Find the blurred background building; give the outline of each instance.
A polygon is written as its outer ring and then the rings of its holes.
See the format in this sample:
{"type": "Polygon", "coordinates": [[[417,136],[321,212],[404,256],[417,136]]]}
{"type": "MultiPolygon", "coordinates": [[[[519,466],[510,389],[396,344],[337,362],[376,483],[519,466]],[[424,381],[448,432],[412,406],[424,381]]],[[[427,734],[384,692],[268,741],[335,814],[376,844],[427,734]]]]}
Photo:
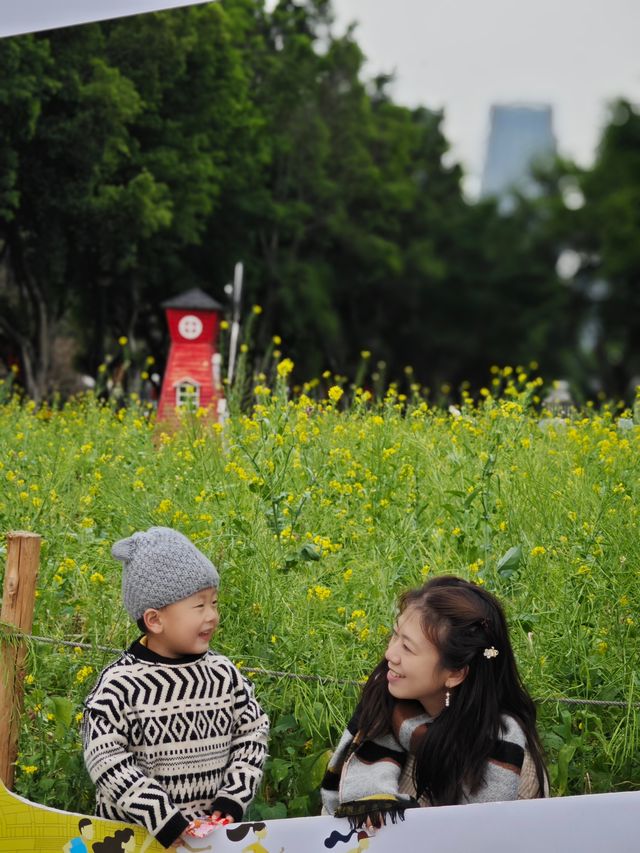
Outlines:
{"type": "Polygon", "coordinates": [[[481,197],[493,196],[500,199],[500,209],[506,213],[512,206],[511,195],[515,191],[530,197],[537,195],[536,183],[532,175],[532,169],[537,164],[547,162],[556,155],[556,142],[552,125],[552,107],[548,105],[492,105],[490,113],[490,124],[486,154],[481,185],[481,197]]]}

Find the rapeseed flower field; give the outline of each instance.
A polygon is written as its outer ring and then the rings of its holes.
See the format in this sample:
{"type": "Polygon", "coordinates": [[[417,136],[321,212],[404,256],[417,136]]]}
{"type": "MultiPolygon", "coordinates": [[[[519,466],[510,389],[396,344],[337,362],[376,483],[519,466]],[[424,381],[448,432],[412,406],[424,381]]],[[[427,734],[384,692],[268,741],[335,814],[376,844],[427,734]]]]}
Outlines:
{"type": "Polygon", "coordinates": [[[232,410],[224,425],[210,421],[205,412],[185,413],[177,431],[156,424],[152,410],[133,399],[120,409],[87,395],[57,406],[37,406],[8,393],[0,407],[0,530],[30,530],[44,537],[33,633],[54,642],[30,644],[16,787],[29,798],[76,811],[92,811],[93,790],[83,768],[78,728],[83,698],[111,654],[137,637],[120,604],[120,565],[109,556],[112,541],[153,525],[169,525],[186,533],[218,565],[221,575],[221,626],[213,643],[250,677],[273,722],[271,757],[256,815],[268,817],[314,813],[318,805],[316,790],[329,749],[355,705],[358,686],[383,653],[398,593],[437,573],[455,573],[490,588],[504,601],[522,677],[539,704],[540,725],[556,794],[627,789],[640,787],[639,681],[640,429],[629,412],[602,403],[559,418],[540,410],[540,382],[510,368],[497,369],[476,402],[464,390],[457,406],[432,406],[416,386],[402,394],[394,384],[381,395],[320,379],[291,394],[288,384],[294,363],[284,358],[274,373],[274,385],[256,384],[250,405],[232,410]],[[620,702],[619,706],[565,704],[557,698],[620,702]]]}

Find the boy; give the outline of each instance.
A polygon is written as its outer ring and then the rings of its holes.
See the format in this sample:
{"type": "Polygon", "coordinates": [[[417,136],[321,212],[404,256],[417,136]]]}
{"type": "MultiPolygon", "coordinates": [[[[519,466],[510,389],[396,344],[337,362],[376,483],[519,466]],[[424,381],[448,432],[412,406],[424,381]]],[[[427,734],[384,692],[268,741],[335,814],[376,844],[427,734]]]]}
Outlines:
{"type": "Polygon", "coordinates": [[[111,554],[123,563],[122,592],[125,609],[144,634],[119,659],[104,669],[85,703],[83,734],[85,761],[96,790],[96,815],[141,824],[166,848],[179,845],[181,836],[192,821],[210,814],[239,821],[258,789],[267,752],[268,719],[254,698],[251,686],[228,659],[209,650],[209,642],[218,624],[217,597],[219,574],[211,562],[182,534],[169,528],[155,527],[115,543],[111,554]]]}
{"type": "Polygon", "coordinates": [[[88,853],[87,842],[91,842],[94,837],[94,828],[92,822],[87,818],[80,818],[78,825],[79,836],[72,839],[63,846],[64,853],[88,853]]]}

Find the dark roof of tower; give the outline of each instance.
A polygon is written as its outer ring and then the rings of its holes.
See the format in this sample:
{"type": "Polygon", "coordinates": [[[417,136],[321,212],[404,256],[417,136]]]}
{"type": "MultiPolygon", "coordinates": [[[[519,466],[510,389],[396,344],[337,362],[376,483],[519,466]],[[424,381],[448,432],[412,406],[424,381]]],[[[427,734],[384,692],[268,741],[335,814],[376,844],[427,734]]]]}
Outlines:
{"type": "Polygon", "coordinates": [[[162,303],[162,308],[169,308],[193,310],[204,310],[219,311],[224,309],[222,305],[199,288],[193,288],[167,300],[162,303]]]}

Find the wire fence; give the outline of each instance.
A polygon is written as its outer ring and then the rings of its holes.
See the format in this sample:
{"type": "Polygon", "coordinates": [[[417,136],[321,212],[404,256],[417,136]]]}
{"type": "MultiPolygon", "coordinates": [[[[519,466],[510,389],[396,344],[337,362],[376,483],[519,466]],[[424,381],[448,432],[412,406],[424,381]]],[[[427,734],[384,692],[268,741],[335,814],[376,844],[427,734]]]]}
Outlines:
{"type": "MultiPolygon", "coordinates": [[[[241,669],[252,677],[258,676],[270,679],[276,678],[356,687],[362,686],[363,682],[353,679],[343,679],[333,676],[298,673],[266,669],[259,666],[252,666],[244,662],[241,669]]],[[[534,699],[537,703],[558,704],[573,706],[613,707],[634,710],[640,709],[640,702],[630,702],[622,700],[590,699],[559,696],[547,696],[534,699]]],[[[42,637],[11,630],[9,635],[14,638],[27,641],[71,648],[78,648],[94,652],[100,652],[115,655],[123,654],[123,649],[94,644],[42,637]]]]}

